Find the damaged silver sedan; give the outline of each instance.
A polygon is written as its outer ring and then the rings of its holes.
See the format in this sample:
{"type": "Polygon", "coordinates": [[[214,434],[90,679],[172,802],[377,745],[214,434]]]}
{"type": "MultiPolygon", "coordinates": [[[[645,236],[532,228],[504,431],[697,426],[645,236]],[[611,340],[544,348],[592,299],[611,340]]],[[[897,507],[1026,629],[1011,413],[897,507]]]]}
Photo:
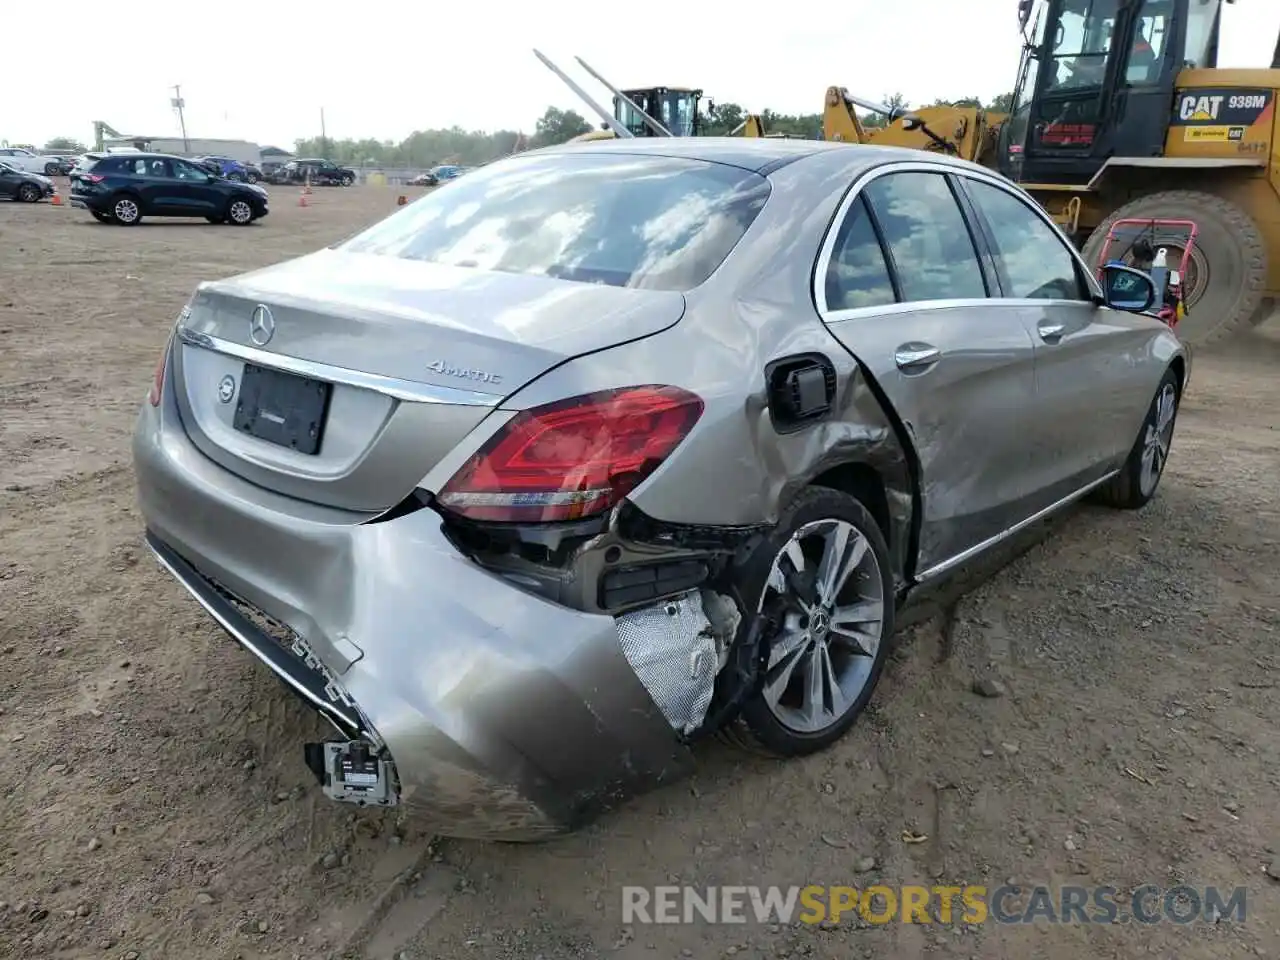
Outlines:
{"type": "Polygon", "coordinates": [[[1150,278],[1118,265],[1096,279],[1050,220],[1017,188],[976,166],[913,152],[797,141],[692,138],[575,145],[522,155],[477,169],[332,249],[199,288],[179,317],[135,429],[134,455],[147,540],[160,561],[219,623],[337,729],[333,740],[304,747],[326,795],[352,804],[405,805],[451,836],[539,839],[688,770],[691,741],[723,729],[784,757],[819,750],[842,736],[867,704],[881,672],[897,609],[909,592],[1089,492],[1121,508],[1141,507],[1157,490],[1190,362],[1175,335],[1150,315],[1150,278]]]}

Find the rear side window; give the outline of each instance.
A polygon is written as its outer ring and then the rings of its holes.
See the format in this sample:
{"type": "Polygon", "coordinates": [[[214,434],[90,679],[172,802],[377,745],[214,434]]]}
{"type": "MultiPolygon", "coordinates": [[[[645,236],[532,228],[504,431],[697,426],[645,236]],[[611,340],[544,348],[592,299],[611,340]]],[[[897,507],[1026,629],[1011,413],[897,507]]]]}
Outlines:
{"type": "Polygon", "coordinates": [[[918,172],[904,172],[878,177],[862,191],[875,213],[890,252],[904,301],[985,298],[987,294],[980,264],[968,227],[949,185],[942,174],[918,172]]]}
{"type": "Polygon", "coordinates": [[[826,310],[833,311],[885,305],[895,302],[895,295],[884,253],[862,197],[858,197],[850,207],[841,226],[832,250],[825,280],[826,310]]]}
{"type": "Polygon", "coordinates": [[[986,219],[992,233],[1007,295],[1014,298],[1043,299],[1087,299],[1077,273],[1075,258],[1055,232],[1023,202],[1006,191],[976,180],[965,180],[965,188],[986,219]]]}
{"type": "Polygon", "coordinates": [[[624,287],[684,291],[703,283],[737,244],[768,198],[770,186],[765,178],[740,168],[692,160],[613,153],[578,153],[514,158],[491,164],[449,183],[342,245],[339,249],[488,270],[535,275],[624,287]]]}

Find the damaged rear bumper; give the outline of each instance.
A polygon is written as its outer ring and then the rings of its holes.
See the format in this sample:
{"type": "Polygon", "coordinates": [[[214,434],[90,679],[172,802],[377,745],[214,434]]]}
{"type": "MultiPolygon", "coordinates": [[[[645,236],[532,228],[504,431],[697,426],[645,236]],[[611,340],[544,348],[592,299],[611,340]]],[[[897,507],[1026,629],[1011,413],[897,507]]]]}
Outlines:
{"type": "Polygon", "coordinates": [[[443,532],[440,515],[428,508],[377,523],[292,501],[248,484],[201,455],[160,406],[143,410],[133,439],[138,490],[149,543],[162,563],[229,633],[341,732],[341,739],[366,742],[394,764],[398,802],[448,836],[531,840],[566,830],[622,799],[684,775],[693,761],[677,731],[681,716],[697,718],[714,672],[707,646],[686,635],[707,625],[695,593],[659,606],[682,657],[645,646],[641,631],[654,610],[622,616],[577,611],[521,590],[462,556],[443,532]]]}

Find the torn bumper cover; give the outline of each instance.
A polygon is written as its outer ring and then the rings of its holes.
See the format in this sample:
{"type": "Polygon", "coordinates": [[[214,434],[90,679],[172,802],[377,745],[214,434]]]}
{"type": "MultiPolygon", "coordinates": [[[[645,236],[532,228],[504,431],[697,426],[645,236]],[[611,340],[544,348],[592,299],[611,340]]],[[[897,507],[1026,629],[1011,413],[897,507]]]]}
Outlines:
{"type": "Polygon", "coordinates": [[[616,618],[567,608],[526,592],[460,555],[441,528],[441,516],[428,508],[378,523],[288,500],[238,480],[194,450],[181,431],[161,429],[149,407],[134,437],[138,492],[150,545],[164,565],[223,627],[341,732],[341,740],[367,743],[394,765],[398,802],[445,834],[473,838],[534,839],[570,829],[601,809],[687,773],[693,761],[679,734],[702,719],[716,665],[697,592],[616,618]]]}

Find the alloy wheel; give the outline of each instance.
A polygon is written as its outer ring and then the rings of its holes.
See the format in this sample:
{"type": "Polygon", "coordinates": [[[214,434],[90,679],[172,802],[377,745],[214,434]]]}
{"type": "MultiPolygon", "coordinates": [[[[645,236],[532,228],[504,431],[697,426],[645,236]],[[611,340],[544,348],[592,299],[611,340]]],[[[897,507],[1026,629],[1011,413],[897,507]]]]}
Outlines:
{"type": "Polygon", "coordinates": [[[117,201],[113,208],[114,215],[120,222],[128,224],[136,221],[139,213],[137,205],[134,201],[124,198],[117,201]]]}
{"type": "Polygon", "coordinates": [[[762,694],[767,707],[780,724],[796,732],[814,734],[833,726],[852,708],[870,681],[884,630],[884,590],[878,559],[867,538],[850,522],[830,518],[808,523],[798,528],[773,561],[759,606],[782,600],[783,622],[770,650],[762,694]]]}
{"type": "Polygon", "coordinates": [[[229,215],[233,222],[237,224],[244,224],[249,222],[252,217],[252,211],[248,203],[242,200],[232,201],[229,210],[229,215]]]}
{"type": "Polygon", "coordinates": [[[36,202],[39,198],[39,190],[33,185],[28,183],[23,185],[19,191],[20,199],[24,202],[36,202]]]}
{"type": "Polygon", "coordinates": [[[1167,382],[1162,388],[1156,398],[1144,429],[1143,444],[1139,482],[1144,496],[1150,496],[1158,483],[1167,460],[1172,438],[1177,402],[1175,385],[1167,382]]]}

